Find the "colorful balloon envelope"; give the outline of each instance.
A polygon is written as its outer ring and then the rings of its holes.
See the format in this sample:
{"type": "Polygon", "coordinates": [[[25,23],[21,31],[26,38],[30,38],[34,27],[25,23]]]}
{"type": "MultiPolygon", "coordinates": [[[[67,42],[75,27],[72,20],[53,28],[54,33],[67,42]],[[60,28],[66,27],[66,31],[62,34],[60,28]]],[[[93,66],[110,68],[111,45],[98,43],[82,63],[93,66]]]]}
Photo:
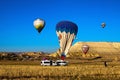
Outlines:
{"type": "Polygon", "coordinates": [[[89,46],[87,45],[83,45],[82,48],[83,53],[86,54],[88,52],[89,48],[89,46]]]}
{"type": "Polygon", "coordinates": [[[59,41],[60,48],[61,54],[61,58],[63,61],[66,56],[72,44],[73,40],[74,40],[76,35],[78,31],[78,28],[76,24],[72,22],[68,21],[63,21],[59,22],[56,26],[56,31],[59,41]]]}
{"type": "Polygon", "coordinates": [[[33,24],[36,30],[40,33],[44,27],[45,25],[45,21],[39,18],[35,20],[34,20],[33,24]]]}

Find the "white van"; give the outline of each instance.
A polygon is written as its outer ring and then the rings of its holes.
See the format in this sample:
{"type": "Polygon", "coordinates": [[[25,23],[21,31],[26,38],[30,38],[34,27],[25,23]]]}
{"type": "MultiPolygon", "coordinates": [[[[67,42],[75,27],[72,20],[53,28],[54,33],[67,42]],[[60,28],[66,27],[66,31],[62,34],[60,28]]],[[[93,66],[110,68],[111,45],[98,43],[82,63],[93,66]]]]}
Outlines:
{"type": "Polygon", "coordinates": [[[57,65],[55,61],[49,60],[42,60],[41,63],[41,65],[46,66],[52,66],[53,64],[53,66],[57,65]]]}
{"type": "Polygon", "coordinates": [[[56,63],[58,66],[64,66],[68,65],[68,61],[61,60],[57,60],[56,63]]]}
{"type": "Polygon", "coordinates": [[[42,60],[41,63],[41,65],[46,66],[64,66],[68,65],[68,62],[63,60],[57,60],[56,62],[51,60],[42,60]]]}

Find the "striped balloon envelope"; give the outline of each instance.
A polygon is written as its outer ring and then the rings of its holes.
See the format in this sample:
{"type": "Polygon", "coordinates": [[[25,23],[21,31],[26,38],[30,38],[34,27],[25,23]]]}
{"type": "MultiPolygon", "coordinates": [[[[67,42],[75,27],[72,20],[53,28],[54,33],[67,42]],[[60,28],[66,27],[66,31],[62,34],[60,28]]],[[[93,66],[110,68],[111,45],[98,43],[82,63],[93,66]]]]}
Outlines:
{"type": "Polygon", "coordinates": [[[72,43],[76,36],[78,31],[78,26],[74,23],[70,21],[63,21],[59,22],[56,26],[56,31],[59,41],[60,48],[61,54],[60,52],[61,56],[61,59],[64,59],[66,56],[72,44],[72,43]]]}

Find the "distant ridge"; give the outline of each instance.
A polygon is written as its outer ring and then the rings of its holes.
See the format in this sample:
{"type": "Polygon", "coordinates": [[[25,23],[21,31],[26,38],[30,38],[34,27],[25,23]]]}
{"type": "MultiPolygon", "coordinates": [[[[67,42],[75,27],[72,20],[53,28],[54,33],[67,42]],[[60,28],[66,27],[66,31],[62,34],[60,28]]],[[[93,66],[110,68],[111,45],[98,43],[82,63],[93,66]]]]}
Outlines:
{"type": "MultiPolygon", "coordinates": [[[[98,57],[102,55],[103,54],[107,54],[111,55],[120,54],[120,42],[78,42],[74,44],[70,49],[68,55],[67,53],[67,57],[98,57]],[[90,48],[87,54],[85,56],[83,53],[81,49],[82,45],[85,45],[83,44],[87,44],[90,48]]],[[[60,50],[59,50],[54,53],[49,56],[51,56],[55,57],[60,56],[60,50]]]]}

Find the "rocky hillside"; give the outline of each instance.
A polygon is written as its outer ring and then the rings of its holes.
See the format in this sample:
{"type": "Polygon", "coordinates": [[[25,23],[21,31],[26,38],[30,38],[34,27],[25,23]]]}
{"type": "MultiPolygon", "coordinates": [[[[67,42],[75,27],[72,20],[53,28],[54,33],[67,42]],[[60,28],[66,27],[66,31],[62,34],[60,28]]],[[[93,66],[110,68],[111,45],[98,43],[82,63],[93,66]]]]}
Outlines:
{"type": "MultiPolygon", "coordinates": [[[[90,58],[94,59],[92,58],[102,57],[102,59],[119,59],[120,61],[120,43],[118,42],[78,42],[74,44],[70,49],[68,54],[67,55],[68,58],[90,58]],[[87,54],[84,54],[81,48],[84,45],[88,45],[89,47],[89,52],[88,50],[87,54]]],[[[52,59],[56,58],[54,59],[58,58],[59,59],[61,54],[59,53],[61,53],[59,49],[55,52],[50,54],[42,52],[0,52],[0,60],[24,60],[22,61],[27,60],[40,60],[44,57],[52,58],[52,59]]]]}
{"type": "MultiPolygon", "coordinates": [[[[114,55],[120,54],[120,43],[118,42],[78,42],[76,43],[71,47],[67,56],[68,57],[100,57],[98,56],[106,57],[104,56],[102,55],[109,55],[107,56],[111,55],[116,56],[114,55]],[[87,54],[86,55],[83,53],[81,47],[84,45],[88,45],[89,46],[89,50],[87,54]]],[[[60,52],[60,50],[58,50],[58,51],[50,55],[55,57],[58,56],[59,56],[60,52]]]]}
{"type": "Polygon", "coordinates": [[[42,58],[42,57],[46,56],[44,57],[49,57],[49,54],[42,52],[0,52],[0,60],[18,60],[22,61],[27,60],[41,60],[42,58]]]}
{"type": "Polygon", "coordinates": [[[82,52],[81,48],[82,46],[82,45],[86,44],[90,47],[89,52],[91,52],[96,53],[94,52],[101,53],[105,53],[112,54],[119,53],[120,51],[120,43],[118,43],[112,42],[114,43],[110,42],[78,42],[72,46],[70,50],[70,52],[82,52]]]}

